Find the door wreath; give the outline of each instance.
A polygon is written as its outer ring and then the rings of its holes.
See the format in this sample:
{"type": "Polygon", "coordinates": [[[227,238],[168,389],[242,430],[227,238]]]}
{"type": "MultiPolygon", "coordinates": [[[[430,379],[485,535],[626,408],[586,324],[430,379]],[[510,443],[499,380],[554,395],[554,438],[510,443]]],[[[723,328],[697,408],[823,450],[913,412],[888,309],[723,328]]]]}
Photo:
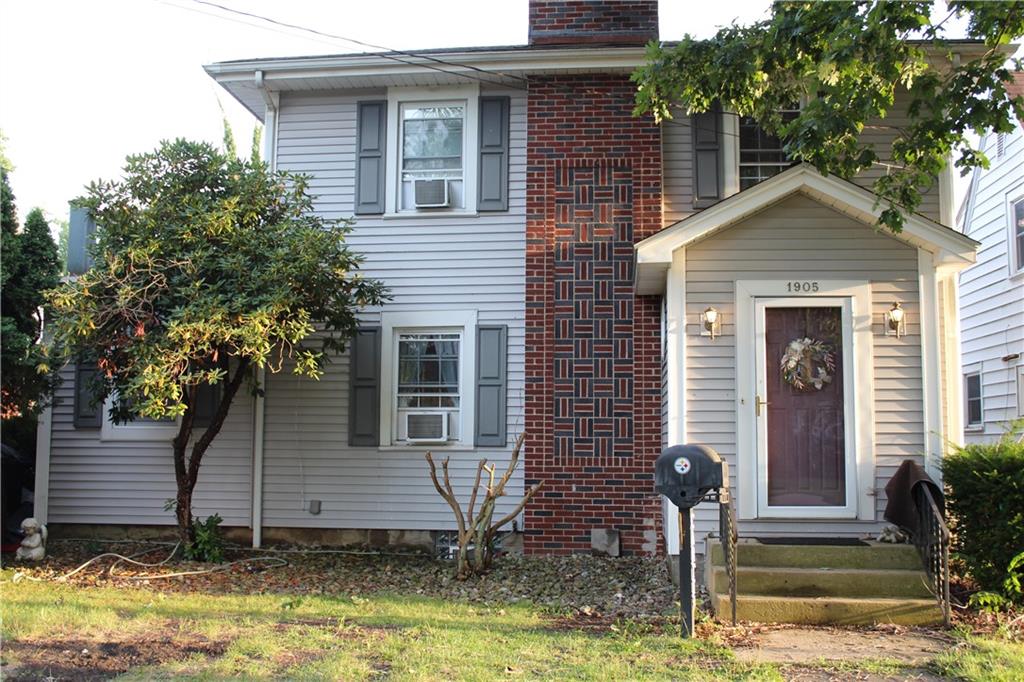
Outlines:
{"type": "Polygon", "coordinates": [[[805,337],[792,340],[788,345],[781,359],[780,366],[783,380],[797,390],[805,391],[812,389],[821,390],[826,384],[830,383],[835,372],[835,359],[830,345],[818,339],[805,337]]]}

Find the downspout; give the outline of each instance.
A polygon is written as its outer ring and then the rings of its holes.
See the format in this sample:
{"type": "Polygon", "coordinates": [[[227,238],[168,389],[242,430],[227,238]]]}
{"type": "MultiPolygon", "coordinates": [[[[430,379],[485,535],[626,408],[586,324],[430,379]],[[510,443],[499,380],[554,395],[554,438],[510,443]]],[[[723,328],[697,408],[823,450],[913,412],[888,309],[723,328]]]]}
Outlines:
{"type": "MultiPolygon", "coordinates": [[[[252,546],[256,549],[261,548],[262,536],[262,505],[265,435],[265,409],[266,369],[261,365],[257,370],[257,379],[258,389],[255,395],[253,441],[252,489],[251,525],[252,529],[252,546]]],[[[271,92],[265,84],[262,70],[254,73],[254,83],[263,98],[265,104],[263,158],[271,171],[276,170],[276,146],[279,98],[276,92],[271,92]]]]}
{"type": "Polygon", "coordinates": [[[37,423],[37,433],[33,514],[39,523],[44,524],[48,522],[48,502],[51,438],[52,432],[52,406],[47,406],[39,415],[37,423]]]}

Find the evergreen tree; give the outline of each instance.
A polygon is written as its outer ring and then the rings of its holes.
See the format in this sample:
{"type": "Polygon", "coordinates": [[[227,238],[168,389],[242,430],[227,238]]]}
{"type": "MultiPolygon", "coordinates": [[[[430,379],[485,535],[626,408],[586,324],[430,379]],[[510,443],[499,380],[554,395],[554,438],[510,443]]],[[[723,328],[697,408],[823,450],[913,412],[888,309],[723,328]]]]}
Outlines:
{"type": "Polygon", "coordinates": [[[2,185],[3,196],[2,219],[2,281],[0,307],[2,337],[0,347],[2,381],[0,415],[5,420],[35,413],[48,402],[56,379],[47,366],[45,349],[39,344],[42,332],[44,292],[58,285],[60,269],[57,248],[50,234],[49,226],[40,209],[34,209],[29,213],[22,231],[18,233],[14,200],[4,171],[2,185]]]}

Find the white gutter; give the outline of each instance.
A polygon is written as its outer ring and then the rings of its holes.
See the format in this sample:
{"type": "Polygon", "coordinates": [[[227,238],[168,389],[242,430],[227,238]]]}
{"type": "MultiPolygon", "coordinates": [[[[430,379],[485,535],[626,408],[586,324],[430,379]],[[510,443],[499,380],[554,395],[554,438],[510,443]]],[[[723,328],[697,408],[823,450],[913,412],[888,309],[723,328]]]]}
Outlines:
{"type": "MultiPolygon", "coordinates": [[[[252,508],[251,513],[252,543],[253,549],[260,549],[262,540],[262,505],[265,435],[265,410],[266,368],[261,366],[257,370],[257,382],[258,390],[255,397],[254,410],[252,475],[252,508]]],[[[271,171],[276,170],[276,147],[279,98],[278,93],[270,91],[264,83],[263,71],[256,71],[254,78],[255,85],[263,97],[265,107],[263,153],[264,159],[271,171]]]]}
{"type": "Polygon", "coordinates": [[[408,73],[425,73],[437,68],[456,74],[498,79],[503,75],[497,71],[511,72],[584,68],[591,70],[632,69],[645,62],[646,47],[604,47],[602,48],[478,50],[426,53],[422,55],[409,55],[402,53],[369,53],[346,55],[259,59],[208,64],[203,67],[207,73],[221,82],[251,79],[253,72],[264,72],[267,80],[295,77],[307,78],[335,75],[348,77],[408,73]],[[479,70],[492,71],[484,76],[479,70]]]}

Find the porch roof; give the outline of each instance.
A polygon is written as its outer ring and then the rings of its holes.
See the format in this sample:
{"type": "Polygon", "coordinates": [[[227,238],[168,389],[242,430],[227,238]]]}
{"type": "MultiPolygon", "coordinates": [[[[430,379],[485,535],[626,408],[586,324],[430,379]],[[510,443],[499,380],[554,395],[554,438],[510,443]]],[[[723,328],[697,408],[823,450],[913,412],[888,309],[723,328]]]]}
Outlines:
{"type": "MultiPolygon", "coordinates": [[[[637,277],[636,292],[642,295],[661,294],[667,281],[665,275],[671,264],[674,251],[733,225],[795,193],[802,193],[831,208],[872,227],[876,226],[883,207],[876,206],[877,195],[849,181],[830,175],[824,175],[808,164],[799,164],[774,177],[736,194],[700,212],[674,223],[636,245],[637,277]]],[[[955,230],[919,214],[911,214],[906,217],[902,233],[887,233],[895,239],[932,253],[936,267],[962,269],[974,263],[979,243],[955,230]]]]}

